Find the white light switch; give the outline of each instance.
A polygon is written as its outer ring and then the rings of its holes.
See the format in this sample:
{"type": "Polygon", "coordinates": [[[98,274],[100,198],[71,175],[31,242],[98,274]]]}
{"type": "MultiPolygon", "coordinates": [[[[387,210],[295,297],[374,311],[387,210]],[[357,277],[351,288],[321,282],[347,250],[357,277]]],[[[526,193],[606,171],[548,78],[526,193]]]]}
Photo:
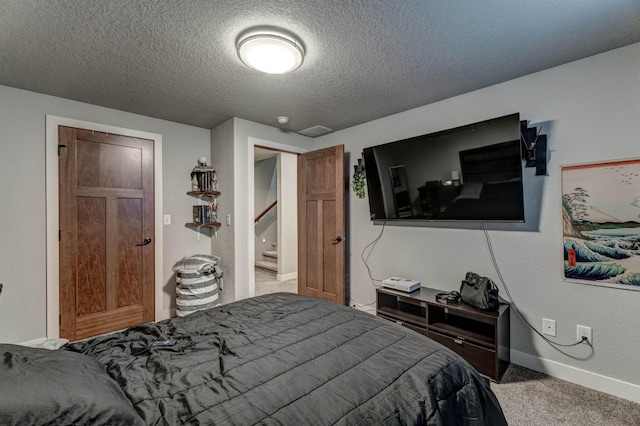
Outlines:
{"type": "Polygon", "coordinates": [[[231,216],[232,215],[228,214],[226,216],[226,225],[230,226],[231,224],[231,216]]]}
{"type": "Polygon", "coordinates": [[[171,215],[169,214],[165,214],[163,217],[163,224],[166,225],[170,225],[171,223],[171,215]]]}

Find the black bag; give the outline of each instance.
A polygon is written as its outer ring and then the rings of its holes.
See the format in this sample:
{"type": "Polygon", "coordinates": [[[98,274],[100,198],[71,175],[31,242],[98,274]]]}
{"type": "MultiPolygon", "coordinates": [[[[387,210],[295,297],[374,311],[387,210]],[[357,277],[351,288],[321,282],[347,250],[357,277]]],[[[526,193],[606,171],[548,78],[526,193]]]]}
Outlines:
{"type": "Polygon", "coordinates": [[[498,289],[491,279],[486,277],[482,277],[472,272],[468,272],[460,287],[460,292],[462,301],[479,309],[490,311],[495,311],[499,309],[498,289]]]}

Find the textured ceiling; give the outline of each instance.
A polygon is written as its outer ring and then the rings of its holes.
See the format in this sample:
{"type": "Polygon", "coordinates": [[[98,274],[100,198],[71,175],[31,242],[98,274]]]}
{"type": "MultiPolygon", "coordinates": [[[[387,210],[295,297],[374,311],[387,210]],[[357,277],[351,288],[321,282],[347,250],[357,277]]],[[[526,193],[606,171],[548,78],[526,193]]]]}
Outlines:
{"type": "Polygon", "coordinates": [[[294,131],[320,124],[334,131],[640,41],[640,0],[440,0],[131,0],[0,0],[0,84],[210,129],[233,116],[294,131]],[[302,67],[288,75],[263,75],[244,66],[237,57],[234,40],[243,29],[259,25],[281,26],[298,35],[306,45],[307,55],[302,67]],[[291,117],[289,124],[281,127],[275,120],[280,114],[291,117]]]}

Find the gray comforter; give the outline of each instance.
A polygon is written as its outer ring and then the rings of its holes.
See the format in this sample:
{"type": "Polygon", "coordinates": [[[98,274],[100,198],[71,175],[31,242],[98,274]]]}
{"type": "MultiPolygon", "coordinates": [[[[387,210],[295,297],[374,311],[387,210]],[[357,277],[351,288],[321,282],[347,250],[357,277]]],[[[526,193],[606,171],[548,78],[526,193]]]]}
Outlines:
{"type": "Polygon", "coordinates": [[[485,380],[456,354],[427,338],[395,324],[362,312],[332,303],[291,294],[280,293],[248,299],[188,316],[134,327],[120,333],[66,346],[65,349],[83,353],[95,357],[122,388],[146,424],[174,425],[179,424],[243,425],[262,424],[307,425],[433,424],[438,425],[501,425],[507,424],[496,399],[485,380]]]}

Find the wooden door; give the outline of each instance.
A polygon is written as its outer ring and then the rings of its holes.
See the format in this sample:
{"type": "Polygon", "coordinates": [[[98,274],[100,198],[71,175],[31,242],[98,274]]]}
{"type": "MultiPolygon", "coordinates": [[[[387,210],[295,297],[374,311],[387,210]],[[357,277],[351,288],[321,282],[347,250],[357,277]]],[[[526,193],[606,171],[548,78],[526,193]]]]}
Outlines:
{"type": "Polygon", "coordinates": [[[345,261],[344,180],[344,146],[340,145],[303,154],[298,157],[298,207],[299,241],[298,294],[305,295],[333,301],[340,304],[345,304],[345,261]]]}
{"type": "Polygon", "coordinates": [[[153,141],[74,128],[59,126],[59,157],[60,295],[60,337],[75,340],[154,320],[154,245],[153,141]]]}

